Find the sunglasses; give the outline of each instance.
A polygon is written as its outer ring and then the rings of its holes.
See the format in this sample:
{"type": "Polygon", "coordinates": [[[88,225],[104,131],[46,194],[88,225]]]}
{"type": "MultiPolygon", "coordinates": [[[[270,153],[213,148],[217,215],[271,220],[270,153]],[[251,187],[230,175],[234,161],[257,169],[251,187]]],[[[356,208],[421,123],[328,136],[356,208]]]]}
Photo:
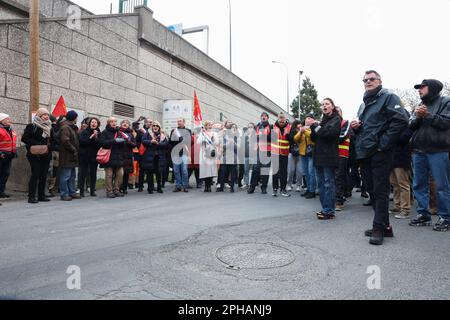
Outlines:
{"type": "Polygon", "coordinates": [[[371,78],[363,79],[363,82],[366,83],[370,81],[371,82],[373,82],[377,80],[381,80],[379,78],[375,78],[373,77],[371,78]]]}

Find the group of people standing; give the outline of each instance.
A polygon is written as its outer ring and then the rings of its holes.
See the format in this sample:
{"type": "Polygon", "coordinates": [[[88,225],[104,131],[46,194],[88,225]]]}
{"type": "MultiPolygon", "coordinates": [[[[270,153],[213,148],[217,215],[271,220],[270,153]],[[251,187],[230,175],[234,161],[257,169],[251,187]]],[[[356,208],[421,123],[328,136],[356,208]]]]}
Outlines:
{"type": "MultiPolygon", "coordinates": [[[[444,85],[437,80],[425,80],[416,87],[423,102],[410,113],[402,105],[400,98],[382,86],[381,76],[373,69],[364,74],[365,94],[356,118],[350,121],[343,118],[342,111],[331,98],[324,99],[321,105],[322,117],[318,121],[313,114],[306,115],[305,120],[290,123],[285,114],[280,113],[276,122],[270,125],[268,113],[262,112],[259,124],[250,123],[241,131],[236,124],[228,120],[223,123],[207,121],[192,132],[181,117],[170,134],[163,131],[159,122],[141,117],[135,122],[124,120],[118,123],[116,117],[109,118],[103,131],[99,119],[94,117],[85,118],[81,128],[77,127],[77,112],[71,111],[57,119],[45,109],[39,109],[22,135],[31,169],[28,203],[46,202],[58,192],[62,201],[84,198],[86,189],[95,198],[98,166],[105,169],[106,198],[124,197],[134,187],[143,193],[145,180],[148,194],[162,193],[172,167],[175,186],[173,192],[189,192],[189,179],[194,172],[197,189],[204,185],[204,193],[212,192],[212,185],[217,184],[215,192],[234,191],[236,184],[252,195],[259,185],[262,194],[267,194],[269,177],[272,176],[272,196],[290,197],[296,183],[299,192],[303,183],[305,190],[301,195],[307,199],[312,199],[319,195],[322,208],[316,215],[319,220],[333,220],[337,211],[342,211],[354,188],[360,188],[361,195],[370,198],[367,204],[373,206],[374,214],[373,227],[365,232],[371,244],[381,245],[386,237],[394,236],[388,213],[394,213],[397,219],[409,218],[413,196],[417,201],[418,217],[410,221],[411,226],[427,226],[431,224],[430,207],[430,184],[435,188],[436,208],[439,219],[432,229],[439,231],[448,231],[450,222],[450,98],[440,95],[444,85]],[[391,187],[394,194],[394,208],[389,208],[391,187]],[[76,183],[76,168],[78,168],[78,187],[76,183]]],[[[17,155],[17,138],[8,115],[0,113],[0,197],[6,197],[5,186],[10,172],[11,162],[17,155]]]]}

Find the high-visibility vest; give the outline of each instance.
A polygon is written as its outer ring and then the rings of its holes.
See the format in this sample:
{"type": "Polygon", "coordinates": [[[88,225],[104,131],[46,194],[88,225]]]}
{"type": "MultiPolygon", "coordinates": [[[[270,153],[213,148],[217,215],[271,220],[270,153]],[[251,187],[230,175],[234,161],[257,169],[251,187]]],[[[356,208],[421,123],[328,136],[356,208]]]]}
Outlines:
{"type": "Polygon", "coordinates": [[[16,153],[17,137],[14,131],[10,130],[11,134],[4,128],[0,128],[0,152],[5,152],[14,154],[16,153]]]}
{"type": "Polygon", "coordinates": [[[271,152],[271,147],[269,142],[270,140],[270,136],[271,132],[270,125],[268,125],[262,130],[261,131],[259,125],[256,129],[257,141],[257,146],[259,149],[259,151],[267,152],[271,152]]]}
{"type": "Polygon", "coordinates": [[[272,154],[279,155],[288,156],[289,154],[290,148],[290,144],[288,140],[288,136],[290,133],[291,129],[291,125],[289,124],[288,123],[284,129],[284,133],[282,135],[281,130],[275,123],[273,129],[277,135],[277,141],[273,141],[271,145],[272,154]]]}
{"type": "MultiPolygon", "coordinates": [[[[339,157],[349,158],[350,150],[350,138],[348,137],[347,139],[339,144],[339,157]]],[[[341,123],[341,127],[343,128],[347,121],[343,120],[341,123]]]]}

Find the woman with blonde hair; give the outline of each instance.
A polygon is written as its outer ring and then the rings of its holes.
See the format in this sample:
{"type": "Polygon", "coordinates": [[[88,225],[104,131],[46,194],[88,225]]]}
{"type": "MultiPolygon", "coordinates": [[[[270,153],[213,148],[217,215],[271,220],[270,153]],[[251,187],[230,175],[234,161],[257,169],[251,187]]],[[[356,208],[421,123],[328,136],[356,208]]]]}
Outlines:
{"type": "Polygon", "coordinates": [[[39,201],[44,202],[51,201],[45,195],[45,190],[46,178],[50,162],[50,152],[49,148],[51,135],[51,127],[50,114],[48,110],[44,108],[39,108],[31,123],[26,126],[25,131],[22,137],[22,142],[26,145],[27,153],[27,158],[30,164],[31,170],[31,176],[29,182],[28,202],[34,204],[38,203],[39,201]]]}
{"type": "Polygon", "coordinates": [[[219,140],[216,132],[213,131],[213,121],[205,121],[202,131],[197,138],[197,142],[200,146],[199,158],[200,172],[200,179],[205,180],[205,187],[204,192],[211,192],[211,187],[213,178],[218,176],[217,163],[216,161],[217,157],[217,149],[219,145],[219,140]]]}

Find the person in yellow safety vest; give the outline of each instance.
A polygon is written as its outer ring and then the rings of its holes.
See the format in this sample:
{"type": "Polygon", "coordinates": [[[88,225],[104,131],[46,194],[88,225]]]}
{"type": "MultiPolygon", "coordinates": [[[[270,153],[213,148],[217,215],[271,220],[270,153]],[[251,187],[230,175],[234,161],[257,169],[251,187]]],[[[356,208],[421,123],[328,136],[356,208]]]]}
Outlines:
{"type": "MultiPolygon", "coordinates": [[[[312,154],[313,154],[314,143],[311,139],[311,129],[307,126],[300,125],[297,127],[298,133],[293,137],[294,143],[299,143],[299,151],[301,158],[302,165],[302,169],[303,173],[306,177],[307,190],[300,195],[307,199],[311,199],[315,198],[316,194],[316,175],[313,160],[312,154]]],[[[314,115],[310,113],[305,119],[315,120],[314,115]]]]}
{"type": "MultiPolygon", "coordinates": [[[[339,164],[338,169],[336,173],[336,211],[342,211],[344,206],[345,201],[349,194],[351,195],[351,184],[349,170],[350,143],[350,139],[351,131],[350,122],[346,120],[342,120],[341,125],[341,133],[339,139],[339,164]]],[[[335,107],[340,116],[342,119],[342,109],[339,107],[335,107]]]]}
{"type": "Polygon", "coordinates": [[[271,142],[272,157],[278,157],[278,168],[276,168],[276,162],[272,161],[273,177],[272,175],[273,192],[272,196],[277,197],[278,193],[278,188],[281,188],[280,192],[281,196],[286,197],[290,197],[286,190],[288,174],[288,159],[290,150],[291,136],[290,134],[291,130],[291,125],[289,124],[285,114],[281,112],[278,117],[277,122],[273,125],[273,129],[274,137],[276,136],[276,140],[271,142]]]}

